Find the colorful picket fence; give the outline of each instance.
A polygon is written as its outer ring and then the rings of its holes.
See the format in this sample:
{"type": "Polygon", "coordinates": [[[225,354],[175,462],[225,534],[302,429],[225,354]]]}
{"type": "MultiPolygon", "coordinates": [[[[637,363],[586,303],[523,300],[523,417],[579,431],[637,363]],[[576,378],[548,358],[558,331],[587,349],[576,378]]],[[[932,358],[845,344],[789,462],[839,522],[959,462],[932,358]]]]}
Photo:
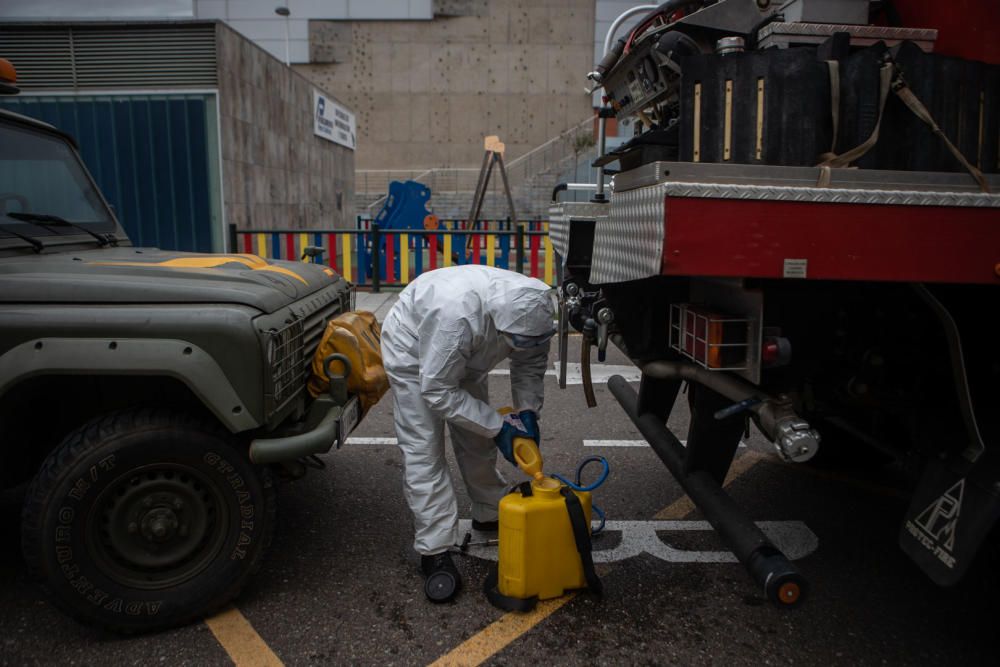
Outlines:
{"type": "Polygon", "coordinates": [[[481,264],[517,271],[554,285],[557,278],[556,261],[545,221],[536,221],[509,229],[462,229],[459,221],[455,221],[457,228],[434,230],[379,230],[376,224],[354,230],[274,230],[266,232],[231,230],[231,244],[240,252],[272,259],[298,260],[325,264],[356,284],[374,288],[404,286],[425,271],[461,264],[481,264]],[[305,256],[309,247],[323,249],[320,256],[305,256]]]}

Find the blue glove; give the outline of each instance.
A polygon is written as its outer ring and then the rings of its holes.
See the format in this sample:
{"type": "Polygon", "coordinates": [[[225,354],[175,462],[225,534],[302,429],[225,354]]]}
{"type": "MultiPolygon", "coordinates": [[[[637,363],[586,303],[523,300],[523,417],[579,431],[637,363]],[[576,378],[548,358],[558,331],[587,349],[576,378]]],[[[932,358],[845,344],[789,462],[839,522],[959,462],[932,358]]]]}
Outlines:
{"type": "Polygon", "coordinates": [[[515,466],[516,464],[513,453],[513,438],[518,437],[531,438],[531,435],[513,425],[510,421],[505,421],[501,430],[493,439],[497,447],[506,460],[515,466]]]}
{"type": "Polygon", "coordinates": [[[535,443],[540,446],[540,431],[537,413],[531,410],[524,410],[517,414],[526,430],[535,443]]]}

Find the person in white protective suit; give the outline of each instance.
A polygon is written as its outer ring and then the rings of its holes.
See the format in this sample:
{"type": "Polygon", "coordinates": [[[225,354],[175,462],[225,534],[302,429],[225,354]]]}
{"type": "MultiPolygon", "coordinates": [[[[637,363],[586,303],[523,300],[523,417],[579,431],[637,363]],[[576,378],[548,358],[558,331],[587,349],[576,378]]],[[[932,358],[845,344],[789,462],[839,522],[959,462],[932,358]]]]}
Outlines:
{"type": "Polygon", "coordinates": [[[511,271],[479,265],[462,265],[424,273],[405,288],[383,323],[381,343],[384,366],[393,392],[395,429],[404,458],[404,494],[415,519],[414,549],[422,556],[421,567],[428,579],[436,572],[446,570],[454,577],[455,591],[461,583],[447,550],[459,542],[457,500],[444,454],[444,425],[448,425],[457,462],[472,501],[473,528],[497,531],[497,505],[506,490],[506,482],[496,468],[498,448],[513,464],[511,439],[516,435],[538,438],[537,416],[543,401],[543,383],[551,338],[554,333],[554,307],[550,287],[540,281],[511,271]],[[490,407],[487,380],[489,371],[509,357],[512,399],[518,419],[506,418],[490,407]]]}

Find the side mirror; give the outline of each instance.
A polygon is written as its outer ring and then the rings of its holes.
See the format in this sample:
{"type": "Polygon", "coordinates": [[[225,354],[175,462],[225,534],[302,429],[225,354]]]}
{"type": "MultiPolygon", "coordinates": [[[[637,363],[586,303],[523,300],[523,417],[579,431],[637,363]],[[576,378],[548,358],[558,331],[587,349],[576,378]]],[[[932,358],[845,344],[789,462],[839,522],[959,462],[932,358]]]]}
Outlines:
{"type": "Polygon", "coordinates": [[[307,257],[312,258],[318,258],[321,263],[322,259],[325,250],[323,247],[311,246],[306,246],[303,250],[302,255],[300,259],[305,260],[307,257]]]}

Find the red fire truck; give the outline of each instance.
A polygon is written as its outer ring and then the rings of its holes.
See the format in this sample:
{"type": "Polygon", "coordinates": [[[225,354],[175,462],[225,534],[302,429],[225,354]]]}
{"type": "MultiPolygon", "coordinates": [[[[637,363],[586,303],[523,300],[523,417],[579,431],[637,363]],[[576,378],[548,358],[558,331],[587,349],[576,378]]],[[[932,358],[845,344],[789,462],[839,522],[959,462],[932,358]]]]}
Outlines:
{"type": "Polygon", "coordinates": [[[643,12],[631,32],[608,35],[605,57],[589,76],[603,96],[597,192],[591,201],[553,205],[551,235],[564,269],[560,291],[562,363],[569,325],[584,333],[584,367],[594,346],[601,359],[609,342],[621,348],[643,372],[637,394],[620,376],[608,386],[649,443],[768,596],[781,605],[800,601],[805,578],[721,488],[747,422],[752,421],[787,461],[814,464],[900,461],[914,477],[912,500],[900,522],[899,545],[938,585],[957,583],[986,541],[1000,513],[1000,361],[995,321],[1000,320],[1000,46],[1000,5],[988,1],[868,0],[671,0],[643,12]],[[686,447],[664,426],[684,382],[692,416],[686,447]],[[634,137],[606,152],[604,127],[612,119],[635,126],[634,137]]]}

